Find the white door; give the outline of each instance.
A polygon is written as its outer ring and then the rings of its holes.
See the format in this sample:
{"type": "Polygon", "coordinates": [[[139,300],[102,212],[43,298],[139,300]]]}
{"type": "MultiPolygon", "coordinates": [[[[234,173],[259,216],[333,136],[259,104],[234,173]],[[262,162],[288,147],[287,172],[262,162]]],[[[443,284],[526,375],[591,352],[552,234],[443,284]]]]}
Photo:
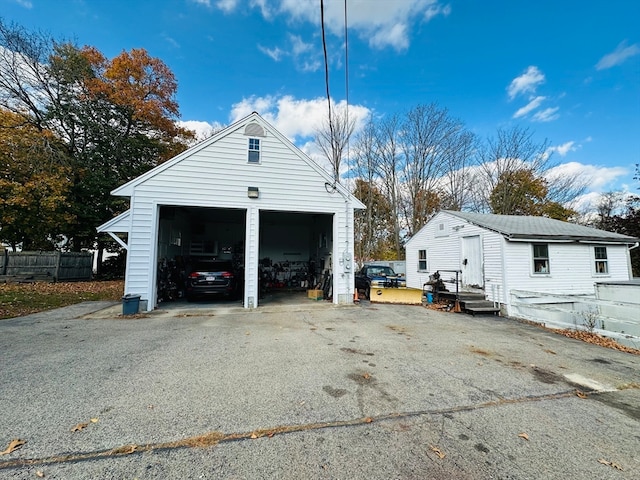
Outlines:
{"type": "Polygon", "coordinates": [[[484,288],[482,250],[481,237],[478,235],[473,236],[462,237],[461,265],[462,275],[462,287],[484,288]]]}

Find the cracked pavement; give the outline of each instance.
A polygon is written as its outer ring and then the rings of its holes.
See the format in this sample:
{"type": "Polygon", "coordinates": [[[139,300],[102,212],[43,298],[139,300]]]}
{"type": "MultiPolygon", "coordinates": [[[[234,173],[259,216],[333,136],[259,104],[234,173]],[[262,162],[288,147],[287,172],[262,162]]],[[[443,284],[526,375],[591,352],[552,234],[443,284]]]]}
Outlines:
{"type": "Polygon", "coordinates": [[[410,306],[365,304],[360,306],[307,308],[303,305],[246,312],[235,309],[197,308],[164,310],[136,318],[121,318],[111,310],[91,313],[107,305],[89,302],[72,307],[0,322],[0,348],[3,360],[0,372],[0,451],[15,437],[27,441],[20,449],[0,457],[0,478],[27,479],[40,472],[47,478],[226,478],[332,478],[415,479],[637,478],[640,464],[640,357],[576,341],[533,326],[500,317],[473,317],[410,306]]]}

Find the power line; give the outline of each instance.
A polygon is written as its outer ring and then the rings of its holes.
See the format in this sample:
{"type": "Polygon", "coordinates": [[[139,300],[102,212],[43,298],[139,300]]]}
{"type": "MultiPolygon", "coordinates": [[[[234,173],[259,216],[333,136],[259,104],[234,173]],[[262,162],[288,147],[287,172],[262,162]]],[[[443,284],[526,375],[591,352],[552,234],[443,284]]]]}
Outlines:
{"type": "MultiPolygon", "coordinates": [[[[324,54],[325,72],[325,79],[326,93],[328,105],[328,119],[330,134],[330,140],[333,145],[334,139],[333,124],[331,110],[331,102],[329,82],[329,68],[325,34],[324,13],[324,0],[320,0],[321,25],[322,39],[323,50],[324,54]]],[[[334,178],[334,181],[337,181],[337,178],[334,178]]]]}

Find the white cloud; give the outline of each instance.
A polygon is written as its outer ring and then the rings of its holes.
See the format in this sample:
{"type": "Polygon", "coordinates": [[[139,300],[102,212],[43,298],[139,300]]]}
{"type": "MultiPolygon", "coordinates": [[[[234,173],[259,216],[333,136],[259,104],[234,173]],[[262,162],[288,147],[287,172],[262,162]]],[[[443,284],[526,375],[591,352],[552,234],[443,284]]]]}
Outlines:
{"type": "Polygon", "coordinates": [[[523,74],[513,79],[507,89],[510,99],[514,99],[517,95],[525,93],[535,93],[538,86],[545,81],[545,75],[535,66],[529,66],[523,74]]]}
{"type": "Polygon", "coordinates": [[[300,36],[290,34],[289,37],[292,47],[292,52],[294,56],[298,56],[302,54],[310,51],[313,49],[313,45],[309,43],[304,42],[300,36]]]}
{"type": "Polygon", "coordinates": [[[281,60],[285,53],[285,52],[278,47],[276,47],[272,49],[270,49],[261,45],[258,45],[258,49],[277,62],[281,60]]]}
{"type": "Polygon", "coordinates": [[[322,63],[318,60],[305,60],[302,64],[298,65],[298,68],[304,72],[314,72],[318,70],[322,67],[322,63]]]}
{"type": "Polygon", "coordinates": [[[555,120],[559,118],[559,114],[556,114],[560,107],[551,107],[536,113],[533,117],[533,120],[541,122],[547,122],[555,120]]]}
{"type": "Polygon", "coordinates": [[[21,6],[26,8],[31,9],[33,6],[32,2],[29,0],[15,0],[16,3],[21,6]]]}
{"type": "MultiPolygon", "coordinates": [[[[379,49],[390,47],[399,51],[407,49],[410,44],[410,35],[413,24],[417,22],[428,22],[439,16],[448,17],[452,11],[450,4],[443,3],[439,0],[395,0],[391,1],[349,0],[347,14],[349,29],[368,42],[371,47],[379,49]]],[[[217,8],[227,13],[237,10],[243,2],[249,8],[257,8],[265,19],[270,20],[276,15],[287,17],[287,21],[300,23],[308,22],[316,26],[320,24],[320,11],[318,2],[309,0],[191,0],[191,1],[210,8],[213,2],[217,8]]],[[[326,1],[324,5],[324,14],[326,31],[340,37],[343,35],[345,18],[344,3],[340,1],[326,1]]]]}
{"type": "MultiPolygon", "coordinates": [[[[235,10],[238,4],[238,0],[219,0],[216,4],[217,7],[221,10],[226,13],[229,13],[235,10]]],[[[208,2],[210,0],[204,0],[208,2]]]]}
{"type": "MultiPolygon", "coordinates": [[[[287,95],[283,96],[249,97],[233,105],[230,117],[231,122],[237,121],[255,111],[268,121],[274,125],[276,129],[292,141],[311,138],[327,117],[327,106],[326,99],[321,97],[309,100],[305,99],[299,100],[287,95]]],[[[362,127],[370,112],[369,108],[358,105],[349,105],[349,116],[356,121],[356,130],[362,127]]],[[[347,104],[342,100],[336,105],[332,105],[332,108],[344,108],[347,104]]]]}
{"type": "Polygon", "coordinates": [[[196,142],[201,141],[211,136],[215,133],[223,128],[223,125],[216,122],[215,123],[211,123],[203,121],[190,120],[188,121],[177,121],[178,126],[195,132],[196,136],[196,142]]]}
{"type": "MultiPolygon", "coordinates": [[[[350,29],[356,32],[361,38],[369,40],[370,46],[378,49],[389,47],[399,50],[407,49],[410,43],[409,36],[411,25],[418,19],[428,21],[437,16],[448,16],[451,12],[451,6],[442,4],[437,0],[399,0],[389,1],[349,0],[347,15],[350,29]]],[[[266,19],[277,13],[288,16],[290,20],[311,22],[317,26],[320,22],[320,12],[318,6],[318,2],[306,0],[251,0],[251,6],[258,7],[266,19]]],[[[327,30],[335,35],[342,36],[344,29],[344,3],[340,1],[326,1],[324,10],[325,26],[327,30]]]]}
{"type": "Polygon", "coordinates": [[[269,48],[261,45],[257,45],[259,50],[277,62],[281,61],[284,57],[291,57],[296,64],[298,70],[305,72],[315,72],[321,67],[322,63],[315,57],[319,52],[315,52],[312,44],[304,42],[300,36],[290,34],[288,37],[289,46],[285,49],[279,47],[269,48]]]}
{"type": "Polygon", "coordinates": [[[539,107],[542,102],[547,98],[543,96],[536,96],[538,97],[533,97],[527,105],[521,108],[514,113],[513,118],[519,118],[525,116],[532,111],[539,107]]]}
{"type": "Polygon", "coordinates": [[[382,49],[388,45],[392,46],[397,50],[404,50],[408,48],[409,44],[409,40],[407,32],[407,24],[402,22],[382,26],[369,37],[369,45],[375,48],[382,49]]]}
{"type": "Polygon", "coordinates": [[[180,48],[180,44],[172,37],[165,34],[162,34],[163,37],[172,47],[176,48],[180,48]]]}
{"type": "MultiPolygon", "coordinates": [[[[321,97],[313,99],[296,99],[291,96],[268,96],[246,98],[232,106],[230,121],[234,122],[246,116],[255,111],[263,117],[318,164],[329,171],[331,170],[326,159],[318,147],[314,140],[317,129],[321,128],[327,117],[327,106],[326,99],[321,97]]],[[[358,105],[349,105],[349,117],[355,121],[354,137],[363,128],[367,119],[371,112],[368,108],[358,105]]],[[[341,101],[337,105],[333,104],[332,108],[342,109],[346,107],[346,101],[341,101]]]]}
{"type": "Polygon", "coordinates": [[[618,45],[614,51],[602,57],[596,65],[596,69],[599,70],[607,69],[621,64],[631,57],[640,54],[640,47],[636,44],[628,46],[625,40],[618,45]]]}
{"type": "Polygon", "coordinates": [[[560,145],[552,147],[550,147],[548,151],[557,153],[562,157],[566,156],[570,151],[575,151],[578,149],[573,145],[575,145],[575,141],[570,141],[560,145]]]}
{"type": "Polygon", "coordinates": [[[451,12],[451,5],[445,5],[433,4],[428,6],[425,12],[424,17],[427,22],[439,15],[448,16],[451,12]]]}
{"type": "Polygon", "coordinates": [[[558,165],[547,172],[547,177],[552,178],[563,176],[576,177],[589,179],[588,191],[592,192],[602,192],[612,187],[617,179],[628,174],[628,171],[622,167],[607,167],[595,165],[585,164],[578,162],[569,162],[558,165]]]}

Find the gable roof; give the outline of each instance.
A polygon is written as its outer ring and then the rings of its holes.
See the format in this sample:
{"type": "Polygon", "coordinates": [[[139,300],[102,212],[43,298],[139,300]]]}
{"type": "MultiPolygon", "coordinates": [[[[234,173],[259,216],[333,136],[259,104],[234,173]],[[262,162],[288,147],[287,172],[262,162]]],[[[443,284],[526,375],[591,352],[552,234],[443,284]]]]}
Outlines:
{"type": "Polygon", "coordinates": [[[104,232],[129,233],[130,227],[130,210],[127,210],[101,225],[97,227],[97,231],[101,233],[104,232]]]}
{"type": "Polygon", "coordinates": [[[623,243],[628,244],[638,242],[637,238],[549,218],[536,216],[526,216],[485,214],[444,210],[444,212],[462,219],[468,222],[501,234],[509,240],[522,240],[526,239],[539,240],[595,241],[602,242],[623,243]]]}
{"type": "Polygon", "coordinates": [[[111,193],[112,195],[127,196],[131,196],[135,187],[140,184],[171,167],[186,158],[216,142],[242,127],[251,123],[257,123],[279,140],[283,144],[289,148],[300,160],[310,166],[324,181],[328,183],[344,197],[352,203],[353,208],[362,209],[367,208],[340,183],[335,183],[331,175],[321,167],[266,121],[255,111],[249,115],[218,132],[212,136],[204,140],[172,158],[130,181],[115,189],[111,193]]]}

